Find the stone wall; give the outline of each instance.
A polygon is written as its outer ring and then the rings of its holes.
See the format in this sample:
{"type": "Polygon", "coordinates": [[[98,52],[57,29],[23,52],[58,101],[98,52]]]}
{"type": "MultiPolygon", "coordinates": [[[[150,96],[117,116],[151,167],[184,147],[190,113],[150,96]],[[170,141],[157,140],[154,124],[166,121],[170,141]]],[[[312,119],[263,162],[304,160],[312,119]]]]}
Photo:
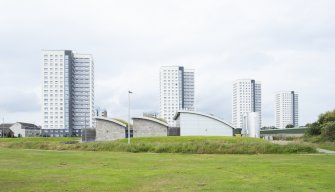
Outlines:
{"type": "Polygon", "coordinates": [[[133,118],[133,137],[142,137],[161,136],[167,136],[167,131],[168,127],[162,124],[152,121],[145,119],[137,118],[133,118]]]}
{"type": "Polygon", "coordinates": [[[112,121],[100,119],[97,118],[96,121],[96,141],[106,141],[111,140],[124,139],[125,137],[125,132],[126,126],[123,126],[112,121]]]}

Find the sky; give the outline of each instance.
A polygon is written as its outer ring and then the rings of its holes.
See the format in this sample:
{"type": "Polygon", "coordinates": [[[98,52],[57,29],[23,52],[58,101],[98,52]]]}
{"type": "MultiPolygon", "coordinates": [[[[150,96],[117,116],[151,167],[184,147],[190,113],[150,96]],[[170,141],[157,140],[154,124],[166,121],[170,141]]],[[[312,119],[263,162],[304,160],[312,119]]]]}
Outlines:
{"type": "Polygon", "coordinates": [[[232,84],[235,79],[251,78],[262,83],[262,113],[264,126],[275,125],[275,93],[282,90],[295,91],[299,93],[299,121],[300,125],[315,121],[319,114],[335,108],[335,1],[331,0],[173,0],[166,1],[161,0],[32,0],[28,1],[16,0],[0,0],[0,119],[4,118],[7,123],[20,121],[41,124],[41,119],[42,49],[64,49],[93,54],[95,65],[95,100],[96,106],[107,110],[109,116],[126,119],[128,112],[128,90],[134,91],[131,97],[132,116],[137,116],[145,112],[159,112],[159,70],[161,66],[174,65],[195,69],[195,91],[196,109],[201,112],[210,113],[231,122],[232,104],[232,84]]]}

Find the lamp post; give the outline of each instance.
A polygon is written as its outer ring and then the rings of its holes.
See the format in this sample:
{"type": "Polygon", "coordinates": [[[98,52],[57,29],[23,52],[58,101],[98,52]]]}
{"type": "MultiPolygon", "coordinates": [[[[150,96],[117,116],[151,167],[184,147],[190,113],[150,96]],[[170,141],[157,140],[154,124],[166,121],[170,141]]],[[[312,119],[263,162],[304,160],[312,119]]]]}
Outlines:
{"type": "Polygon", "coordinates": [[[2,121],[3,119],[2,124],[2,138],[4,138],[4,128],[5,130],[4,125],[4,116],[3,118],[2,121]]]}
{"type": "Polygon", "coordinates": [[[84,117],[84,135],[85,133],[84,137],[86,143],[87,141],[87,135],[86,122],[86,112],[83,114],[85,114],[84,117]]]}
{"type": "Polygon", "coordinates": [[[128,127],[127,125],[128,129],[128,144],[130,144],[130,94],[132,94],[132,92],[130,91],[128,91],[128,127]]]}

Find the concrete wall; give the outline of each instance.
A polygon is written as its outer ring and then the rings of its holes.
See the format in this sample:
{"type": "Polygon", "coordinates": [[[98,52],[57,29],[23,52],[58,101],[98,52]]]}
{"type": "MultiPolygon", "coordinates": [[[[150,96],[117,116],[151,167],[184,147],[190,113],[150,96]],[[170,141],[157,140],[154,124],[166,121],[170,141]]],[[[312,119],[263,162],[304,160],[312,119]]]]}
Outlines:
{"type": "Polygon", "coordinates": [[[133,137],[142,137],[161,136],[167,136],[168,134],[167,132],[168,126],[161,124],[157,122],[146,119],[137,118],[133,118],[133,137]]]}
{"type": "Polygon", "coordinates": [[[125,132],[126,126],[123,126],[111,120],[106,120],[97,118],[96,121],[96,141],[106,141],[111,140],[124,139],[125,137],[125,132]]]}
{"type": "Polygon", "coordinates": [[[186,113],[180,113],[179,117],[178,117],[177,121],[180,125],[180,136],[233,136],[233,127],[230,126],[222,122],[212,118],[198,114],[186,113]]]}

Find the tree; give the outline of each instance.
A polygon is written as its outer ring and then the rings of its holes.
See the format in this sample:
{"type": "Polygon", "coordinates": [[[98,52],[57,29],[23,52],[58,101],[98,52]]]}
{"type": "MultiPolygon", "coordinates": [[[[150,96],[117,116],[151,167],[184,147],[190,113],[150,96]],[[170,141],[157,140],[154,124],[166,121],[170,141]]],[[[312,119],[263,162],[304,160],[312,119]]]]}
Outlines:
{"type": "Polygon", "coordinates": [[[319,115],[319,117],[317,121],[313,123],[305,125],[309,128],[306,131],[306,135],[309,136],[320,136],[320,140],[321,139],[329,141],[335,141],[335,110],[331,111],[329,111],[325,113],[319,115]]]}
{"type": "Polygon", "coordinates": [[[318,123],[321,125],[326,123],[335,121],[335,108],[333,111],[329,111],[320,115],[319,116],[318,123]]]}
{"type": "Polygon", "coordinates": [[[288,124],[288,126],[287,124],[285,128],[294,128],[294,125],[292,124],[288,124]]]}

